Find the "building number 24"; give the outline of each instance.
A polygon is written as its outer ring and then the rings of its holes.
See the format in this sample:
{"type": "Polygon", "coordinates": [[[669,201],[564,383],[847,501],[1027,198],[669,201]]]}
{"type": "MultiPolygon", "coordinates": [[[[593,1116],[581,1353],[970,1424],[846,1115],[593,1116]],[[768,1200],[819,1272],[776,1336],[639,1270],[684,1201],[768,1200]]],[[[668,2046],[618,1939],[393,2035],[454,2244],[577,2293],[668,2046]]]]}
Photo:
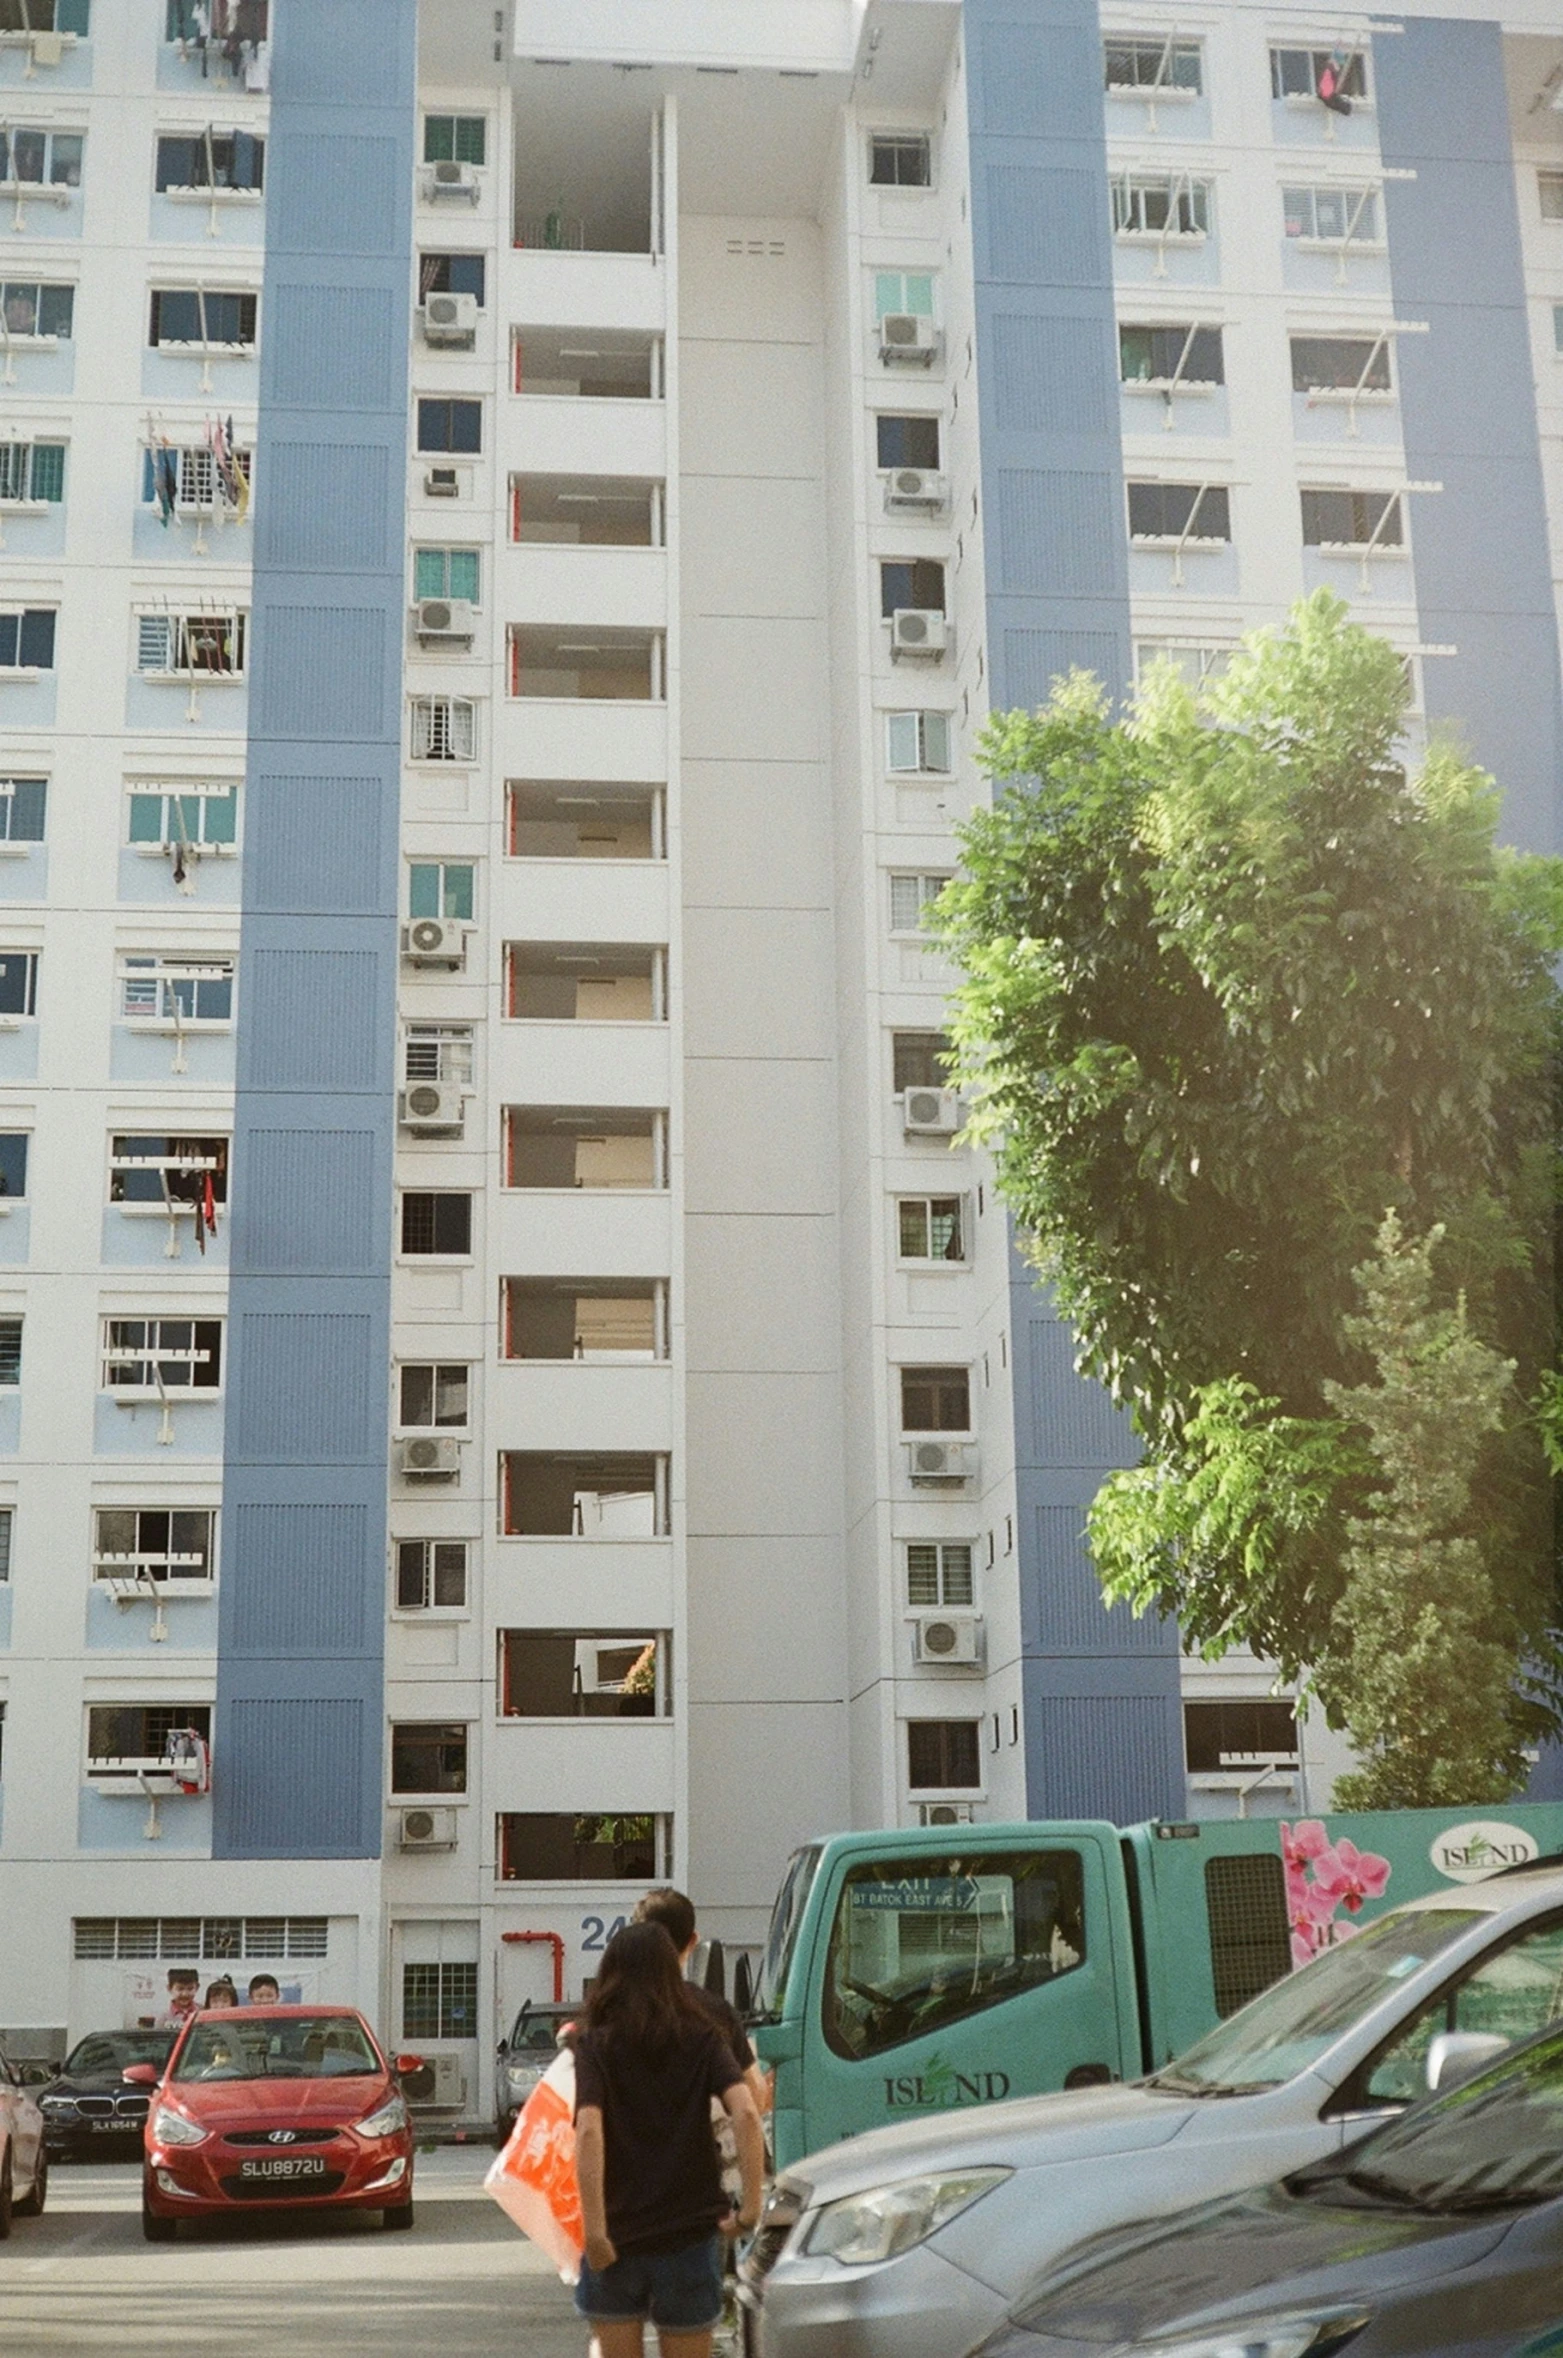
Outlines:
{"type": "Polygon", "coordinates": [[[598,1915],[587,1915],[581,1920],[582,1950],[588,1952],[600,1952],[610,1938],[626,1925],[627,1919],[623,1914],[609,1921],[598,1915]]]}

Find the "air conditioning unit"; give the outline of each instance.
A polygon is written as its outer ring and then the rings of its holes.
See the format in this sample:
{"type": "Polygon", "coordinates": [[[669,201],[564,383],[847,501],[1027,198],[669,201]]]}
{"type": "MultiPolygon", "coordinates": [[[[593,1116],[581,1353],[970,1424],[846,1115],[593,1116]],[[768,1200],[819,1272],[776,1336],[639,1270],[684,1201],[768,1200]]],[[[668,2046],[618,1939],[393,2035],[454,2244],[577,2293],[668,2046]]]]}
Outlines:
{"type": "Polygon", "coordinates": [[[902,468],[890,472],[885,485],[885,506],[891,512],[941,512],[948,506],[948,482],[944,475],[924,469],[902,468]]]}
{"type": "Polygon", "coordinates": [[[476,205],[479,197],[479,185],[475,168],[469,163],[444,159],[429,166],[426,171],[425,188],[428,196],[435,199],[460,199],[476,205]]]}
{"type": "Polygon", "coordinates": [[[432,498],[457,498],[461,493],[457,468],[449,467],[436,467],[426,470],[424,478],[425,496],[432,498]]]}
{"type": "Polygon", "coordinates": [[[403,957],[413,965],[459,969],[466,964],[467,931],[460,922],[430,918],[415,918],[402,927],[401,945],[403,957]]]}
{"type": "Polygon", "coordinates": [[[458,2056],[436,2055],[426,2058],[423,2070],[404,2079],[401,2084],[408,2103],[417,2108],[460,2111],[466,2103],[466,2084],[458,2056]]]}
{"type": "Polygon", "coordinates": [[[405,1850],[451,1850],[457,1846],[457,1812],[452,1807],[411,1807],[400,1810],[397,1836],[398,1846],[405,1850]]]}
{"type": "Polygon", "coordinates": [[[960,1130],[962,1119],[961,1101],[955,1092],[936,1088],[909,1088],[904,1092],[903,1113],[903,1130],[906,1135],[951,1137],[960,1130]]]}
{"type": "Polygon", "coordinates": [[[412,1479],[452,1480],[460,1475],[460,1445],[454,1439],[434,1435],[420,1436],[400,1441],[397,1453],[398,1467],[403,1476],[412,1479]]]}
{"type": "Polygon", "coordinates": [[[962,1486],[977,1474],[978,1446],[972,1441],[946,1441],[929,1437],[907,1441],[910,1480],[915,1487],[952,1488],[962,1486]]]}
{"type": "Polygon", "coordinates": [[[919,1823],[925,1826],[949,1826],[969,1824],[975,1820],[975,1806],[968,1802],[925,1802],[918,1805],[919,1823]]]}
{"type": "Polygon", "coordinates": [[[480,309],[476,296],[470,293],[434,293],[425,296],[423,311],[424,338],[427,345],[471,348],[474,344],[480,309]]]}
{"type": "Polygon", "coordinates": [[[981,1659],[981,1622],[976,1614],[920,1615],[913,1624],[913,1659],[920,1664],[969,1667],[979,1664],[981,1659]]]}
{"type": "Polygon", "coordinates": [[[399,1106],[399,1120],[402,1127],[414,1134],[460,1136],[464,1129],[464,1102],[461,1086],[428,1081],[414,1081],[402,1091],[399,1106]]]}
{"type": "Polygon", "coordinates": [[[459,599],[426,598],[418,601],[416,635],[422,645],[470,646],[474,638],[476,609],[470,601],[459,599]]]}
{"type": "Polygon", "coordinates": [[[919,315],[889,313],[880,321],[879,346],[881,360],[885,363],[929,367],[943,350],[943,333],[932,320],[919,315]]]}
{"type": "Polygon", "coordinates": [[[899,609],[891,615],[891,652],[893,660],[908,659],[939,660],[945,655],[949,642],[947,615],[938,610],[899,609]]]}

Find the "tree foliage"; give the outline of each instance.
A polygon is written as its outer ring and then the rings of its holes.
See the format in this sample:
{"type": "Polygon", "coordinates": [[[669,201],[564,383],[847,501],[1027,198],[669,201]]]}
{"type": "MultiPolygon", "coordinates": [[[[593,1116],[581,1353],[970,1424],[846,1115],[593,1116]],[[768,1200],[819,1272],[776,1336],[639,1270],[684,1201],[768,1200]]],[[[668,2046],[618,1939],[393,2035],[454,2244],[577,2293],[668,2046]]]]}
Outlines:
{"type": "MultiPolygon", "coordinates": [[[[1131,1410],[1148,1456],[1095,1519],[1097,1557],[1114,1591],[1173,1612],[1208,1649],[1243,1640],[1293,1670],[1324,1653],[1342,1593],[1346,1523],[1360,1503],[1363,1455],[1330,1417],[1328,1387],[1366,1372],[1353,1336],[1354,1279],[1390,1206],[1413,1234],[1444,1226],[1436,1282],[1516,1366],[1527,1397],[1552,1357],[1554,955],[1563,939],[1563,867],[1495,849],[1493,781],[1441,746],[1412,781],[1400,767],[1409,689],[1402,660],[1323,593],[1296,609],[1285,632],[1251,638],[1223,677],[1198,694],[1163,666],[1121,720],[1086,674],[1060,683],[1047,709],[997,717],[982,746],[999,795],[964,831],[965,877],[943,895],[940,928],[963,973],[953,1025],[960,1080],[1029,1247],[1075,1331],[1082,1365],[1131,1410]]],[[[1553,1616],[1546,1478],[1534,1427],[1514,1421],[1487,1442],[1481,1477],[1501,1612],[1538,1645],[1553,1616]]]]}

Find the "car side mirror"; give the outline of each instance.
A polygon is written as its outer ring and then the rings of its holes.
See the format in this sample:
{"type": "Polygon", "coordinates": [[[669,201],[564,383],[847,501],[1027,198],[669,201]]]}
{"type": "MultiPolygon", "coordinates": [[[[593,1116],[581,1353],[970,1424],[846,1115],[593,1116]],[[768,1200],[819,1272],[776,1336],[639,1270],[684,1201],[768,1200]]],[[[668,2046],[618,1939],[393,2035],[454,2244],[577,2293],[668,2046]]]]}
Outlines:
{"type": "Polygon", "coordinates": [[[152,2088],[158,2086],[161,2076],[159,2066],[148,2062],[140,2062],[124,2067],[121,2074],[122,2081],[134,2086],[152,2088]]]}
{"type": "Polygon", "coordinates": [[[1436,2034],[1429,2046],[1426,2063],[1426,2082],[1430,2091],[1446,2090],[1474,2076],[1485,2064],[1507,2051],[1511,2042],[1500,2035],[1460,2032],[1436,2034]]]}
{"type": "Polygon", "coordinates": [[[16,2065],[18,2077],[22,2086],[33,2088],[47,2086],[58,2076],[58,2067],[42,2060],[33,2060],[16,2065]]]}
{"type": "Polygon", "coordinates": [[[410,2078],[429,2069],[425,2058],[415,2054],[405,2053],[396,2055],[394,2066],[396,2074],[399,2078],[410,2078]]]}

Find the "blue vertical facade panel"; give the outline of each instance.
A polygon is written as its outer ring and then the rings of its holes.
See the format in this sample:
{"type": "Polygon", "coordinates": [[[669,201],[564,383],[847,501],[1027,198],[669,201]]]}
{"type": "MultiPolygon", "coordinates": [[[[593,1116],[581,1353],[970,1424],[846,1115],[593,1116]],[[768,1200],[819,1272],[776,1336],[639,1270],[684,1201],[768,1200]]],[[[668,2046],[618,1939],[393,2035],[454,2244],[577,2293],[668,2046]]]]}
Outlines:
{"type": "Polygon", "coordinates": [[[1409,524],[1423,637],[1459,651],[1423,660],[1427,717],[1454,724],[1473,758],[1492,771],[1502,789],[1504,835],[1522,849],[1558,850],[1563,697],[1500,24],[1414,19],[1373,47],[1381,152],[1386,165],[1414,170],[1415,179],[1387,181],[1384,191],[1395,315],[1429,330],[1397,339],[1397,364],[1406,456],[1411,480],[1442,483],[1442,491],[1411,496],[1409,524]]]}
{"type": "Polygon", "coordinates": [[[296,0],[276,13],[253,606],[254,628],[233,1183],[232,1272],[214,1782],[214,1856],[233,1858],[377,1857],[381,1848],[383,1689],[401,671],[405,605],[403,541],[416,79],[416,0],[296,0]]]}
{"type": "MultiPolygon", "coordinates": [[[[965,0],[982,477],[989,560],[987,634],[992,700],[997,709],[1045,703],[1052,678],[1078,664],[1122,695],[1130,676],[1129,595],[1104,123],[1101,33],[1093,0],[965,0]]],[[[1132,1819],[1183,1812],[1185,1796],[1177,1630],[1105,1609],[1082,1538],[1086,1508],[1109,1469],[1133,1461],[1134,1439],[1103,1393],[1074,1374],[1070,1336],[1017,1253],[1011,1290],[1028,1811],[1034,1816],[1087,1815],[1132,1819]]]]}

